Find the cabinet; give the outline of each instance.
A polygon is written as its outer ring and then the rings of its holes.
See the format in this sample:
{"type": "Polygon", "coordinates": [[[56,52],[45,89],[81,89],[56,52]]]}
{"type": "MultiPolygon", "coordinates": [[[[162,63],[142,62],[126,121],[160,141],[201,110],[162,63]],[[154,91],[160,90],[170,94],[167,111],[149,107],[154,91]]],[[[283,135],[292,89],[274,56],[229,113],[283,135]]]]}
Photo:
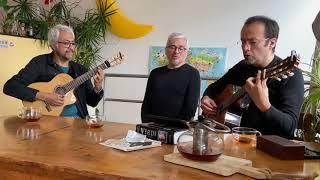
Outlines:
{"type": "Polygon", "coordinates": [[[17,109],[22,106],[21,100],[8,96],[3,93],[3,87],[5,82],[14,75],[21,69],[35,56],[46,53],[51,52],[51,49],[47,47],[42,47],[39,42],[34,39],[28,38],[19,37],[7,35],[0,35],[0,58],[1,62],[0,67],[0,90],[1,88],[0,97],[0,115],[14,115],[17,113],[17,109]]]}

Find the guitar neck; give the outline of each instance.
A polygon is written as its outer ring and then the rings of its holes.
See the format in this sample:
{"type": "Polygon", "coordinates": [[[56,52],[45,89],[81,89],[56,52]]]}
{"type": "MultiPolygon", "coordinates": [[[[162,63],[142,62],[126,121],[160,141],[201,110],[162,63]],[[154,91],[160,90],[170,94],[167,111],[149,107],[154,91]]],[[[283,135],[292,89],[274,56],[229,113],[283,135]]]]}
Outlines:
{"type": "Polygon", "coordinates": [[[62,86],[65,88],[66,92],[68,92],[77,87],[83,83],[88,80],[95,75],[98,67],[99,67],[103,70],[111,66],[109,64],[109,66],[104,63],[83,74],[75,79],[64,85],[62,86]]]}

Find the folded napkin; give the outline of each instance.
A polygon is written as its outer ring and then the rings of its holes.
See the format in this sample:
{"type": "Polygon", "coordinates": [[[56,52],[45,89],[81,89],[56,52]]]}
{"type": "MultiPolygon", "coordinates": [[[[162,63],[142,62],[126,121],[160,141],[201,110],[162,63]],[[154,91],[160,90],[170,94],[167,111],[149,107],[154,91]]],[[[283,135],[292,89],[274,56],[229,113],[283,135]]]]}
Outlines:
{"type": "Polygon", "coordinates": [[[159,141],[157,141],[146,138],[146,136],[138,133],[134,131],[130,130],[129,130],[127,134],[126,138],[118,139],[109,139],[103,142],[99,143],[100,144],[105,146],[110,147],[121,150],[126,151],[131,151],[149,148],[161,146],[161,142],[159,141]]]}

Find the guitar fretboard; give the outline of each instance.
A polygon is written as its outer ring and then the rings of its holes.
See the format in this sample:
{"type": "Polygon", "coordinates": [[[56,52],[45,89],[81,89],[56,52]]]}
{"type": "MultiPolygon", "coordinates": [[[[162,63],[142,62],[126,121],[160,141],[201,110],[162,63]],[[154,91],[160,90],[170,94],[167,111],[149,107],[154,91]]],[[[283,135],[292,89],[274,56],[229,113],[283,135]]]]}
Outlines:
{"type": "Polygon", "coordinates": [[[65,94],[66,93],[77,87],[95,75],[96,72],[98,67],[99,67],[103,70],[109,67],[111,66],[109,66],[104,63],[103,63],[101,64],[100,65],[85,73],[73,80],[66,84],[62,86],[65,90],[65,94]]]}

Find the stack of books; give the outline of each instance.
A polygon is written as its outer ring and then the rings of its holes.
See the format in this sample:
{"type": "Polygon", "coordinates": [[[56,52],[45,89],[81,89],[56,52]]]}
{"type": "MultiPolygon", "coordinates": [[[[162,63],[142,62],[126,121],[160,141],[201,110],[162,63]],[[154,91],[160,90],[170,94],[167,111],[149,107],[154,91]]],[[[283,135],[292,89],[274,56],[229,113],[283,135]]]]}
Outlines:
{"type": "Polygon", "coordinates": [[[171,127],[164,124],[161,124],[153,122],[148,122],[150,123],[145,123],[137,124],[136,127],[136,132],[146,135],[147,138],[159,141],[166,144],[177,144],[178,137],[184,132],[188,129],[185,129],[177,127],[171,127]]]}

